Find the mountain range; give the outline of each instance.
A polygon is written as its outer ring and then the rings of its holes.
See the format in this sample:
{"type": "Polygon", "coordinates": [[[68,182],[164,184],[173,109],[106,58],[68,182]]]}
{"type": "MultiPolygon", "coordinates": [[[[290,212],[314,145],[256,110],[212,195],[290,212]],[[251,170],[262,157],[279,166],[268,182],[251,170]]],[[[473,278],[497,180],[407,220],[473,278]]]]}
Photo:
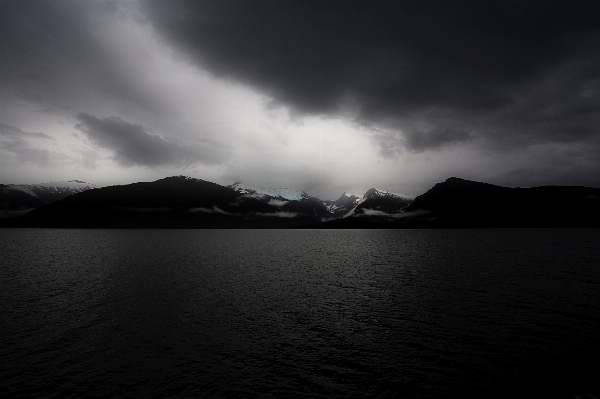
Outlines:
{"type": "Polygon", "coordinates": [[[67,181],[33,184],[28,184],[8,185],[0,184],[0,218],[20,216],[34,209],[42,206],[65,198],[73,194],[100,187],[96,185],[77,180],[67,181]]]}
{"type": "Polygon", "coordinates": [[[509,188],[452,177],[413,199],[397,194],[373,188],[362,195],[344,193],[336,200],[323,201],[302,191],[286,188],[252,186],[237,182],[227,187],[198,179],[182,176],[174,176],[151,182],[142,182],[119,186],[98,187],[79,181],[33,185],[0,185],[0,227],[134,228],[467,228],[490,227],[600,227],[600,189],[587,187],[551,186],[528,188],[509,188]]]}

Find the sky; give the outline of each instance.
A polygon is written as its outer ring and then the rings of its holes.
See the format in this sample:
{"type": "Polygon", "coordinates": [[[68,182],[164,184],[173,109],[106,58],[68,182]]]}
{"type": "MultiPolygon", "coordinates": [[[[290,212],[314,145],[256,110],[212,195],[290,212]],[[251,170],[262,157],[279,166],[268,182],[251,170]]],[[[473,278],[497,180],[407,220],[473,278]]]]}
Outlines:
{"type": "Polygon", "coordinates": [[[345,191],[363,194],[371,186],[413,197],[451,176],[508,186],[581,185],[600,187],[600,1],[594,1],[263,1],[99,1],[60,1],[0,0],[0,183],[9,184],[80,180],[102,186],[154,180],[173,175],[185,175],[226,185],[239,180],[247,184],[296,188],[323,199],[335,199],[345,191]]]}

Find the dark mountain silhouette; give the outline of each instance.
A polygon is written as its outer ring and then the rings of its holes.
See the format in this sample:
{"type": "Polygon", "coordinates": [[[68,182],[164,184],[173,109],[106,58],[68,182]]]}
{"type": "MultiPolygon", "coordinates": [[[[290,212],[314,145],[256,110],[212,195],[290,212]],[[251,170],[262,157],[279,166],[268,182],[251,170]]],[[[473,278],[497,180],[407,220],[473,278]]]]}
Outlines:
{"type": "Polygon", "coordinates": [[[0,218],[7,217],[15,217],[26,213],[33,209],[44,205],[45,203],[35,196],[23,191],[13,189],[12,186],[0,184],[0,218]]]}
{"type": "Polygon", "coordinates": [[[336,201],[324,201],[290,189],[268,188],[270,195],[244,189],[237,190],[202,180],[179,176],[150,182],[100,188],[81,192],[44,206],[39,199],[24,192],[0,186],[0,199],[5,207],[16,212],[13,216],[38,207],[21,217],[0,219],[0,227],[67,227],[90,228],[295,228],[299,227],[322,228],[463,228],[486,227],[600,227],[600,188],[553,186],[529,188],[509,188],[451,177],[413,200],[372,188],[361,198],[355,195],[343,195],[336,201]]]}
{"type": "Polygon", "coordinates": [[[99,188],[75,194],[64,199],[36,209],[25,215],[14,219],[4,219],[0,225],[10,227],[61,227],[94,228],[252,228],[295,227],[318,223],[316,219],[293,217],[266,203],[214,183],[182,176],[166,178],[153,182],[99,188]]]}
{"type": "Polygon", "coordinates": [[[92,184],[77,180],[73,180],[69,181],[65,181],[45,183],[12,185],[12,189],[21,190],[30,193],[40,199],[43,203],[48,204],[62,199],[76,193],[96,188],[99,188],[92,184]]]}
{"type": "Polygon", "coordinates": [[[512,227],[600,227],[600,188],[568,186],[550,186],[530,188],[509,188],[452,177],[441,183],[436,184],[432,189],[417,197],[405,207],[395,210],[380,199],[377,207],[367,201],[362,202],[353,216],[320,224],[318,228],[471,228],[512,227]],[[386,212],[372,212],[379,209],[386,212]]]}
{"type": "Polygon", "coordinates": [[[36,208],[62,199],[76,193],[96,188],[98,186],[77,180],[67,181],[33,184],[2,185],[0,195],[0,218],[7,217],[12,217],[24,214],[36,208]]]}
{"type": "Polygon", "coordinates": [[[436,219],[431,222],[431,227],[600,227],[600,189],[574,186],[549,186],[529,188],[509,188],[452,177],[441,183],[436,184],[432,189],[417,197],[407,209],[408,212],[427,211],[436,219]]]}
{"type": "Polygon", "coordinates": [[[320,199],[312,197],[308,197],[293,201],[289,201],[280,208],[283,211],[297,214],[302,215],[307,217],[311,217],[320,220],[325,219],[331,216],[329,212],[324,204],[320,199]]]}

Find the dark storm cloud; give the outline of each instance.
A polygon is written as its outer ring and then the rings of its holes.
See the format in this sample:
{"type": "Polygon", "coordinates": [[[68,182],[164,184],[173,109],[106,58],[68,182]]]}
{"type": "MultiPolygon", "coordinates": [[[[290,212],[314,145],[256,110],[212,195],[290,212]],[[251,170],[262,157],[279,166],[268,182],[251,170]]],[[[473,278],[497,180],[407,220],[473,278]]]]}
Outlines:
{"type": "Polygon", "coordinates": [[[332,1],[149,1],[144,4],[150,19],[162,34],[186,52],[193,54],[193,59],[216,75],[246,82],[269,93],[277,103],[289,104],[295,111],[322,114],[342,114],[351,108],[357,122],[402,133],[398,135],[374,135],[388,152],[401,147],[417,152],[483,137],[517,146],[538,141],[566,141],[597,140],[600,101],[600,1],[458,1],[435,2],[409,1],[336,2],[332,1]]]}
{"type": "Polygon", "coordinates": [[[0,88],[6,98],[13,96],[37,105],[40,110],[54,112],[75,111],[78,103],[106,99],[119,100],[156,112],[159,106],[153,97],[149,96],[139,87],[123,65],[124,59],[115,55],[97,35],[96,29],[111,29],[111,25],[98,28],[111,18],[119,16],[119,3],[107,1],[98,2],[62,1],[6,1],[0,2],[0,52],[2,59],[0,66],[0,88]]]}
{"type": "Polygon", "coordinates": [[[419,151],[433,148],[437,148],[469,140],[471,135],[463,130],[457,130],[448,127],[438,126],[429,131],[410,131],[405,134],[406,143],[407,147],[419,151]]]}
{"type": "Polygon", "coordinates": [[[114,158],[121,166],[145,166],[150,167],[162,165],[177,165],[181,166],[192,165],[197,163],[214,164],[222,161],[223,155],[217,146],[182,143],[171,139],[163,138],[161,136],[149,133],[142,125],[127,122],[118,117],[101,118],[82,112],[78,117],[79,123],[74,126],[86,135],[96,145],[114,152],[114,158]]]}

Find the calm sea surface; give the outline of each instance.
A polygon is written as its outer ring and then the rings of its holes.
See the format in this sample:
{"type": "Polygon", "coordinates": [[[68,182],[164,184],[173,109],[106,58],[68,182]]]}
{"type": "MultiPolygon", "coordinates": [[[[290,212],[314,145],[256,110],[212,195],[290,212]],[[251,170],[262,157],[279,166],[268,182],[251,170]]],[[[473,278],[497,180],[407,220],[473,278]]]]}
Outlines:
{"type": "Polygon", "coordinates": [[[0,392],[13,397],[309,397],[338,398],[397,397],[600,397],[600,230],[537,229],[352,231],[266,230],[104,230],[0,229],[0,392]]]}

